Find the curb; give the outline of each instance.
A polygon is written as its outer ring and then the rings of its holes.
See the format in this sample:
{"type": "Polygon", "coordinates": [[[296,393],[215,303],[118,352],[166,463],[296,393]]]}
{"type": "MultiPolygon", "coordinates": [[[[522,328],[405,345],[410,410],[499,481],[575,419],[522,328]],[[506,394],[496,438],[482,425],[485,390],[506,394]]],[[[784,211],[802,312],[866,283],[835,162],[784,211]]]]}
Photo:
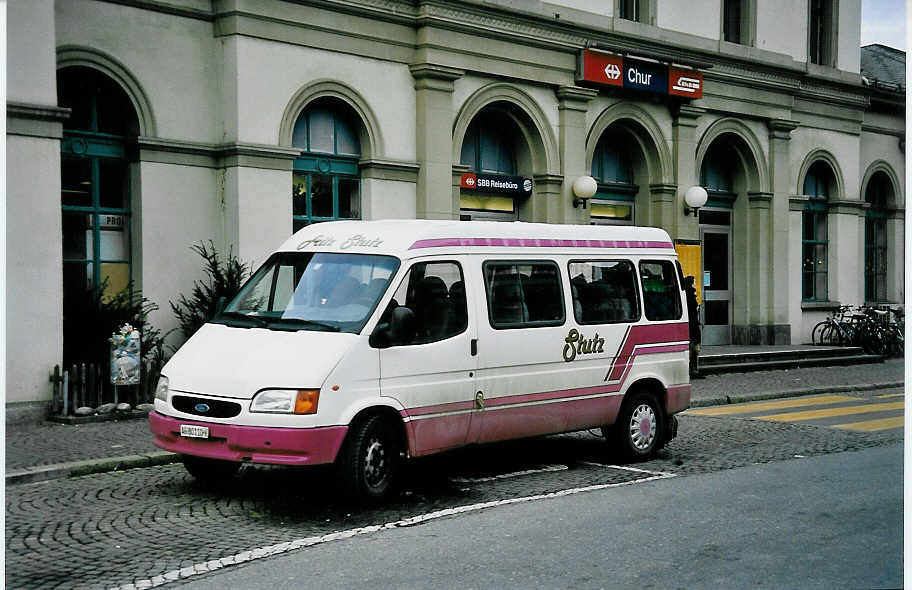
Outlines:
{"type": "Polygon", "coordinates": [[[722,395],[716,395],[699,399],[691,399],[691,408],[719,405],[723,405],[773,399],[796,397],[840,392],[865,391],[896,388],[904,388],[905,383],[901,381],[872,384],[865,384],[834,386],[825,386],[784,391],[746,394],[722,395]]]}
{"type": "Polygon", "coordinates": [[[178,454],[165,451],[155,451],[146,454],[134,455],[77,461],[41,466],[8,472],[5,479],[7,486],[21,484],[32,483],[99,473],[110,472],[163,465],[179,461],[178,454]]]}

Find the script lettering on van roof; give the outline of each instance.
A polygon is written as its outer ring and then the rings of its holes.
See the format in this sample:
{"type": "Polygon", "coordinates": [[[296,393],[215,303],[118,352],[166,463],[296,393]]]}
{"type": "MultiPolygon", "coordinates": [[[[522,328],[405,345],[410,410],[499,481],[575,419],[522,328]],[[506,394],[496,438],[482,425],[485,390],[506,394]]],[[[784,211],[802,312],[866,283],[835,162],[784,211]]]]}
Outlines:
{"type": "MultiPolygon", "coordinates": [[[[347,238],[337,245],[339,249],[359,248],[378,248],[384,241],[377,237],[375,238],[367,237],[360,234],[356,234],[347,238]]],[[[302,241],[297,247],[299,251],[309,247],[330,247],[335,246],[336,238],[328,236],[319,235],[302,241]]]]}

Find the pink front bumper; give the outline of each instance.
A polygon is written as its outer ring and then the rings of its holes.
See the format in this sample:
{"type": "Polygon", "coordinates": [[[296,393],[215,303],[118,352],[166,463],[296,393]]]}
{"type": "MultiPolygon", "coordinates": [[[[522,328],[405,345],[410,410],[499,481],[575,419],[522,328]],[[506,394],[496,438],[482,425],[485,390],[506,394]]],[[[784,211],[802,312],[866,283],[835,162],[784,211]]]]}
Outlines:
{"type": "Polygon", "coordinates": [[[315,428],[274,428],[211,423],[171,418],[153,411],[149,415],[150,429],[154,435],[154,444],[159,448],[177,453],[223,460],[283,465],[312,465],[330,463],[334,461],[347,432],[347,426],[338,426],[315,428]],[[209,439],[186,438],[179,435],[181,423],[209,427],[209,439]]]}

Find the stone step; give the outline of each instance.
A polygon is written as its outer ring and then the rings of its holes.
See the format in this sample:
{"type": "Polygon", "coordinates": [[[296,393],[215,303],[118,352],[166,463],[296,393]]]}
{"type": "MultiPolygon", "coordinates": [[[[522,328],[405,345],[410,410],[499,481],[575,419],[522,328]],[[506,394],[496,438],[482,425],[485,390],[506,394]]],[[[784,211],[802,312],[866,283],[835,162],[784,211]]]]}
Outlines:
{"type": "Polygon", "coordinates": [[[700,375],[734,373],[757,371],[791,369],[825,366],[841,366],[882,362],[884,357],[862,354],[822,357],[781,358],[774,360],[741,360],[733,362],[703,365],[701,357],[700,375]]]}

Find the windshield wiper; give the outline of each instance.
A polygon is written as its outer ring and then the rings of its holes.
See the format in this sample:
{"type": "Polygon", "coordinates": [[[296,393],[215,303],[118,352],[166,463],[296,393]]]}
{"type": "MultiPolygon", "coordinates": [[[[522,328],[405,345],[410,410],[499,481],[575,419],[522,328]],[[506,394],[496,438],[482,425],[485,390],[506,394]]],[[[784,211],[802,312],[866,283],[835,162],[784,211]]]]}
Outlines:
{"type": "Polygon", "coordinates": [[[322,322],[298,318],[283,318],[277,321],[274,321],[268,324],[269,329],[297,331],[305,327],[315,327],[320,328],[326,331],[335,332],[341,332],[340,327],[322,322]]]}
{"type": "Polygon", "coordinates": [[[252,323],[257,327],[268,328],[268,322],[266,319],[259,317],[236,312],[224,311],[216,319],[226,318],[242,320],[243,321],[248,321],[252,323]]]}

